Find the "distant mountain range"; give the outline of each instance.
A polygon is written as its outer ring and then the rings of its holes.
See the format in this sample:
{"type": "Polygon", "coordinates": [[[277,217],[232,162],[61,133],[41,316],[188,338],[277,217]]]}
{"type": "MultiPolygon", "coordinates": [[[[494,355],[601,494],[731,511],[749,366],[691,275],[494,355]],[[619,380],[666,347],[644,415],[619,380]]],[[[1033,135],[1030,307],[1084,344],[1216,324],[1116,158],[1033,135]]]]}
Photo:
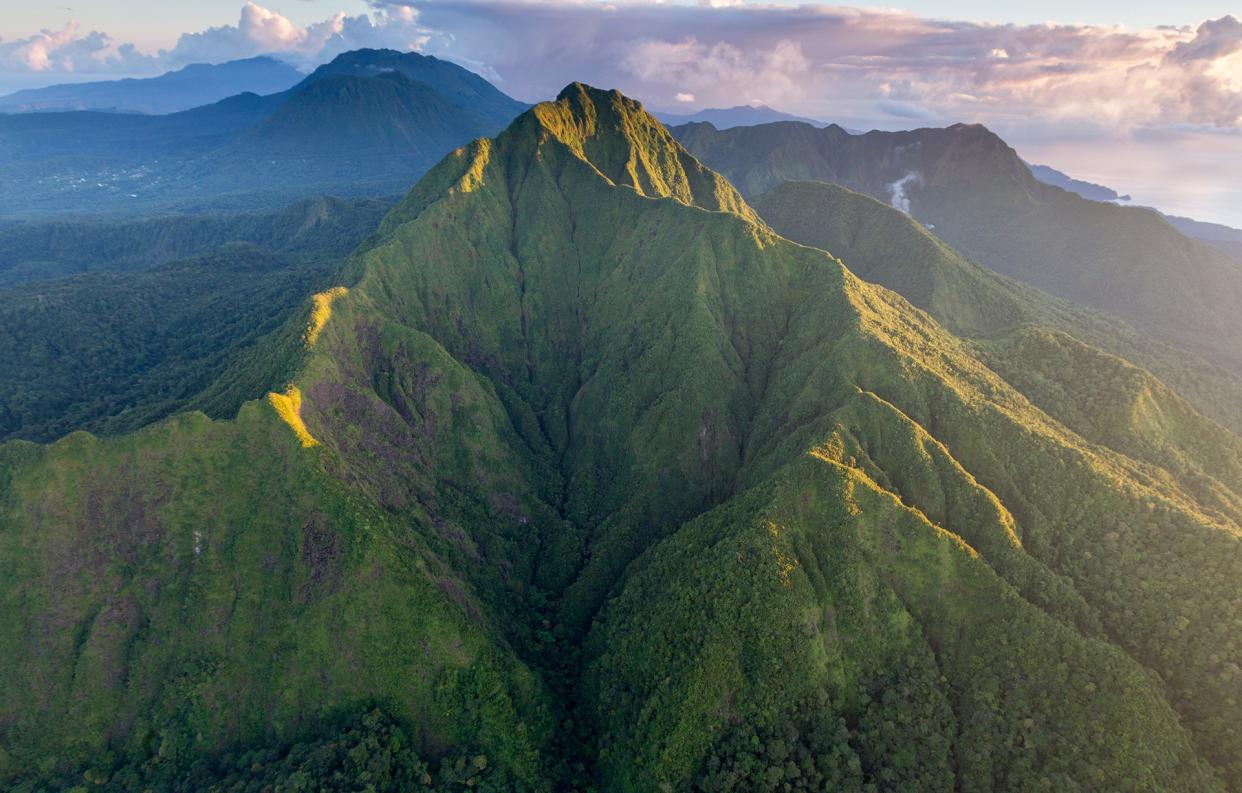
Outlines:
{"type": "MultiPolygon", "coordinates": [[[[1242,263],[1242,231],[1222,224],[1206,222],[1160,213],[1172,226],[1188,237],[1208,244],[1226,253],[1242,263]]],[[[1131,202],[1131,196],[1119,194],[1114,190],[1105,186],[1072,178],[1066,174],[1044,165],[1030,165],[1031,173],[1039,180],[1096,201],[1117,202],[1131,202]]]]}
{"type": "Polygon", "coordinates": [[[1032,174],[1042,182],[1056,186],[1091,200],[1100,201],[1120,201],[1127,202],[1132,200],[1129,195],[1122,195],[1112,189],[1105,186],[1072,178],[1067,174],[1045,165],[1029,165],[1032,174]]]}
{"type": "Polygon", "coordinates": [[[0,98],[0,113],[18,113],[52,111],[99,111],[153,114],[163,114],[186,110],[242,93],[270,94],[286,90],[303,79],[305,75],[284,62],[267,55],[217,64],[192,64],[156,77],[64,84],[19,91],[0,98]]]}
{"type": "Polygon", "coordinates": [[[278,206],[303,197],[330,192],[348,196],[381,196],[402,191],[447,152],[477,137],[494,134],[526,107],[464,68],[433,57],[387,50],[361,50],[341,55],[285,91],[264,96],[248,92],[190,110],[155,116],[93,112],[29,113],[0,117],[0,213],[26,217],[58,212],[131,213],[153,209],[182,210],[258,208],[278,206]]]}
{"type": "Polygon", "coordinates": [[[980,125],[852,135],[833,125],[821,130],[805,124],[788,122],[720,131],[705,123],[674,127],[673,134],[704,163],[720,171],[749,198],[788,180],[811,180],[838,183],[902,209],[934,231],[936,235],[989,268],[1057,295],[1119,316],[1168,343],[1193,350],[1236,373],[1242,373],[1242,277],[1242,268],[1221,250],[1183,235],[1153,210],[1096,202],[1039,181],[1013,150],[998,137],[980,125]]]}
{"type": "Polygon", "coordinates": [[[742,105],[729,108],[710,108],[701,110],[691,114],[680,114],[672,112],[656,112],[655,116],[669,126],[690,123],[707,122],[719,129],[726,129],[739,126],[750,126],[781,121],[797,121],[818,126],[826,126],[827,122],[786,113],[761,104],[756,105],[742,105]]]}
{"type": "Polygon", "coordinates": [[[1242,265],[1242,229],[1237,229],[1226,225],[1199,221],[1183,217],[1164,215],[1165,219],[1173,226],[1187,236],[1213,246],[1227,253],[1242,265]]]}

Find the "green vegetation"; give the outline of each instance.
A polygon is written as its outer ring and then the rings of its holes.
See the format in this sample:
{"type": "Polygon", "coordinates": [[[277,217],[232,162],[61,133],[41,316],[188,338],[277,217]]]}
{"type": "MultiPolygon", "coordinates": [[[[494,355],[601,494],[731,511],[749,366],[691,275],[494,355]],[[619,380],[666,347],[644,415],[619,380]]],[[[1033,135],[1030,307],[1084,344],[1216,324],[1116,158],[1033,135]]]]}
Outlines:
{"type": "MultiPolygon", "coordinates": [[[[525,789],[519,781],[490,765],[486,754],[452,754],[429,763],[418,755],[409,731],[378,708],[347,719],[328,720],[319,733],[293,744],[261,744],[237,747],[225,753],[198,758],[186,772],[160,758],[115,767],[94,767],[83,776],[90,789],[102,791],[169,790],[221,793],[261,790],[346,792],[387,790],[444,793],[466,789],[497,793],[525,789]]],[[[44,790],[83,789],[74,785],[78,780],[72,776],[45,783],[20,783],[12,793],[39,793],[44,790]]]]}
{"type": "Polygon", "coordinates": [[[14,222],[0,227],[0,289],[87,272],[144,270],[180,259],[207,254],[227,244],[247,243],[272,253],[321,258],[344,257],[376,226],[392,204],[390,200],[366,199],[351,202],[329,196],[302,200],[280,210],[256,214],[176,215],[132,221],[85,219],[14,222]]]}
{"type": "Polygon", "coordinates": [[[311,293],[326,287],[350,248],[373,230],[386,204],[371,201],[353,205],[334,199],[315,199],[274,214],[223,218],[180,217],[130,223],[31,223],[0,232],[0,249],[10,263],[39,251],[55,261],[15,264],[0,275],[31,282],[0,293],[0,437],[50,441],[78,428],[108,435],[132,430],[178,410],[197,407],[214,416],[232,416],[244,400],[282,386],[290,371],[302,320],[294,315],[311,293]],[[59,280],[42,280],[64,272],[84,269],[98,271],[59,280]]]}
{"type": "MultiPolygon", "coordinates": [[[[1140,333],[1123,322],[1051,296],[1039,290],[986,269],[962,256],[905,213],[840,185],[823,182],[784,182],[756,198],[753,204],[766,222],[787,239],[825,250],[843,259],[854,273],[866,280],[896,291],[956,335],[982,342],[986,350],[987,342],[1019,332],[1030,324],[1052,328],[1144,367],[1177,389],[1198,411],[1237,432],[1242,432],[1242,378],[1187,352],[1140,333]]],[[[1089,374],[1076,381],[1085,385],[1095,381],[1089,374]]],[[[1021,357],[1012,362],[1016,367],[1025,364],[1021,357]]]]}
{"type": "MultiPolygon", "coordinates": [[[[0,688],[0,778],[13,784],[138,778],[172,786],[301,783],[347,786],[367,772],[377,789],[419,782],[456,789],[479,770],[476,786],[539,790],[1242,791],[1242,671],[1242,440],[1206,420],[1146,372],[1055,330],[978,319],[998,335],[963,341],[900,295],[862,280],[826,252],[785,240],[761,222],[730,184],[698,164],[634,101],[576,83],[499,134],[455,151],[427,174],[352,258],[335,285],[255,351],[288,367],[274,398],[246,402],[232,421],[189,412],[111,439],[75,433],[48,447],[13,441],[0,447],[0,653],[29,685],[0,688]]],[[[975,302],[955,298],[935,280],[928,299],[935,310],[975,302]]],[[[964,271],[984,294],[1022,301],[964,271]]]]}
{"type": "Polygon", "coordinates": [[[673,132],[694,155],[732,181],[748,199],[788,180],[812,180],[838,183],[886,202],[898,203],[893,186],[905,178],[902,193],[910,213],[948,243],[990,269],[1062,297],[1123,318],[1148,335],[1193,352],[1242,376],[1242,268],[1222,250],[1184,236],[1153,210],[1095,202],[1038,181],[1014,151],[993,133],[978,125],[852,135],[835,126],[820,130],[805,124],[789,122],[719,131],[708,124],[689,124],[673,132]]]}

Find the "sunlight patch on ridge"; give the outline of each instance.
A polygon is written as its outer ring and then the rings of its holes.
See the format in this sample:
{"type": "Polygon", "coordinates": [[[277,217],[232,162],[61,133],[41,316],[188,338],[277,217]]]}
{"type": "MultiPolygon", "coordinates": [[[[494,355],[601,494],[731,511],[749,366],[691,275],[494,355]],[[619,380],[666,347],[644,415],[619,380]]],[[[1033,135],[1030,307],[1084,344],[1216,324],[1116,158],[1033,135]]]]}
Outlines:
{"type": "Polygon", "coordinates": [[[310,448],[320,444],[309,432],[300,415],[302,397],[299,389],[295,385],[290,385],[284,394],[269,392],[268,399],[278,415],[296,434],[304,448],[310,448]]]}
{"type": "Polygon", "coordinates": [[[313,307],[305,335],[306,346],[313,346],[322,330],[331,316],[332,303],[337,299],[348,294],[348,288],[341,286],[337,286],[312,296],[313,307]]]}

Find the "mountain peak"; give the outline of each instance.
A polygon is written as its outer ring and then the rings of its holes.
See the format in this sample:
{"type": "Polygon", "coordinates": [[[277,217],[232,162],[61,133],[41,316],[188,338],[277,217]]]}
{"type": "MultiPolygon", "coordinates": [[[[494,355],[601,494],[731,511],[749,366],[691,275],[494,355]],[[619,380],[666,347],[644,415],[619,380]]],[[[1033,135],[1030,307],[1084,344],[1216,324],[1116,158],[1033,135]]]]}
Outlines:
{"type": "Polygon", "coordinates": [[[611,182],[628,186],[647,197],[672,197],[684,203],[711,210],[735,212],[755,222],[760,222],[734,188],[722,177],[704,166],[683,148],[657,119],[646,111],[641,103],[614,90],[600,89],[575,81],[560,92],[556,100],[537,105],[526,115],[545,134],[560,142],[611,182]]]}
{"type": "Polygon", "coordinates": [[[416,52],[402,52],[390,49],[360,49],[343,53],[329,62],[318,67],[305,81],[312,82],[326,76],[343,74],[366,77],[373,77],[399,72],[412,80],[427,83],[452,103],[494,123],[500,128],[528,107],[498,90],[483,78],[452,62],[416,52]]]}

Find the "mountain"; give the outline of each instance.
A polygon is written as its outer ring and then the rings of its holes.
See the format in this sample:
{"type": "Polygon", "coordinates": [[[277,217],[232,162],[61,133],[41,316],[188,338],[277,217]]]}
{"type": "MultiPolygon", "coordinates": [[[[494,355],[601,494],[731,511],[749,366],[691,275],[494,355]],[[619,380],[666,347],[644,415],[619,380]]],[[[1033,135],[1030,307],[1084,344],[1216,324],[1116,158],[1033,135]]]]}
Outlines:
{"type": "Polygon", "coordinates": [[[1234,309],[1242,299],[1242,273],[1231,258],[1214,247],[1186,238],[1152,210],[1094,202],[1038,181],[1014,151],[993,133],[978,125],[852,135],[833,125],[821,130],[803,124],[783,123],[721,131],[703,123],[674,128],[674,135],[697,157],[729,178],[747,196],[757,195],[785,180],[834,181],[905,210],[951,245],[991,269],[1062,297],[1124,318],[1152,336],[1194,352],[1236,372],[1242,372],[1242,314],[1234,309]]]}
{"type": "MultiPolygon", "coordinates": [[[[1203,222],[1184,217],[1174,216],[1161,213],[1167,222],[1188,238],[1205,242],[1226,252],[1242,261],[1242,231],[1222,224],[1203,222]]],[[[1108,187],[1075,179],[1048,166],[1040,165],[1029,165],[1033,175],[1042,182],[1053,185],[1091,200],[1106,202],[1128,202],[1133,199],[1128,195],[1121,195],[1108,187]]]]}
{"type": "Polygon", "coordinates": [[[742,105],[729,108],[709,108],[700,110],[692,114],[681,114],[662,112],[656,114],[660,121],[668,125],[676,125],[703,122],[710,123],[718,129],[726,129],[739,126],[747,126],[784,121],[794,121],[806,123],[816,126],[825,126],[823,122],[782,112],[765,105],[742,105]]]}
{"type": "Polygon", "coordinates": [[[308,83],[330,75],[374,77],[390,72],[398,72],[413,80],[431,85],[451,103],[470,110],[491,122],[505,125],[529,106],[504,94],[480,76],[452,62],[413,52],[401,52],[389,49],[360,49],[339,55],[330,62],[319,67],[307,78],[308,83]]]}
{"type": "Polygon", "coordinates": [[[190,110],[158,117],[104,113],[35,113],[0,117],[0,210],[26,219],[61,212],[124,215],[144,211],[191,212],[274,208],[311,195],[329,193],[351,197],[378,197],[402,192],[448,151],[476,137],[495,134],[525,107],[459,66],[427,56],[382,50],[364,50],[341,55],[289,90],[266,96],[243,94],[190,110]]]}
{"type": "Polygon", "coordinates": [[[1220,224],[1203,222],[1181,217],[1165,215],[1165,219],[1175,228],[1188,237],[1204,242],[1227,253],[1242,264],[1242,230],[1220,224]]]}
{"type": "Polygon", "coordinates": [[[467,109],[451,103],[431,85],[411,79],[396,71],[373,77],[362,77],[330,75],[316,78],[297,90],[268,118],[259,123],[237,142],[236,151],[259,150],[264,157],[295,158],[348,154],[360,156],[397,154],[401,156],[435,160],[464,141],[495,131],[495,124],[467,109]]]}
{"type": "MultiPolygon", "coordinates": [[[[895,291],[932,316],[949,331],[993,349],[1006,338],[1027,334],[1032,326],[1050,328],[1143,367],[1177,388],[1200,412],[1242,435],[1242,378],[1193,355],[1136,331],[1127,323],[1057,298],[1023,283],[990,271],[954,250],[913,218],[889,205],[839,185],[823,182],[783,182],[753,200],[753,205],[765,221],[787,239],[828,251],[842,258],[859,277],[895,291]]],[[[1100,435],[1075,425],[1074,430],[1103,443],[1100,435]]]]}
{"type": "Polygon", "coordinates": [[[112,439],[74,433],[47,447],[18,441],[0,446],[0,651],[18,685],[0,687],[0,772],[11,783],[124,789],[301,786],[327,769],[340,786],[504,790],[1240,790],[1238,580],[1242,570],[1242,440],[1204,419],[1151,376],[1064,334],[1038,329],[986,354],[892,291],[863,281],[831,254],[778,237],[724,178],[702,165],[633,100],[577,84],[519,116],[502,134],[452,151],[388,215],[336,278],[254,356],[287,373],[283,385],[224,420],[189,412],[112,439]],[[1111,431],[1107,447],[1070,428],[1085,414],[1111,431]]]}
{"type": "Polygon", "coordinates": [[[305,75],[283,62],[267,55],[217,64],[192,64],[156,77],[66,84],[19,91],[0,98],[0,113],[18,113],[60,111],[102,111],[126,113],[167,114],[210,104],[241,93],[271,94],[286,90],[302,80],[305,75]]]}
{"type": "Polygon", "coordinates": [[[1085,198],[1096,201],[1131,201],[1131,196],[1118,194],[1115,190],[1101,185],[1073,178],[1062,172],[1045,165],[1028,165],[1034,177],[1044,183],[1052,185],[1077,194],[1085,198]]]}

